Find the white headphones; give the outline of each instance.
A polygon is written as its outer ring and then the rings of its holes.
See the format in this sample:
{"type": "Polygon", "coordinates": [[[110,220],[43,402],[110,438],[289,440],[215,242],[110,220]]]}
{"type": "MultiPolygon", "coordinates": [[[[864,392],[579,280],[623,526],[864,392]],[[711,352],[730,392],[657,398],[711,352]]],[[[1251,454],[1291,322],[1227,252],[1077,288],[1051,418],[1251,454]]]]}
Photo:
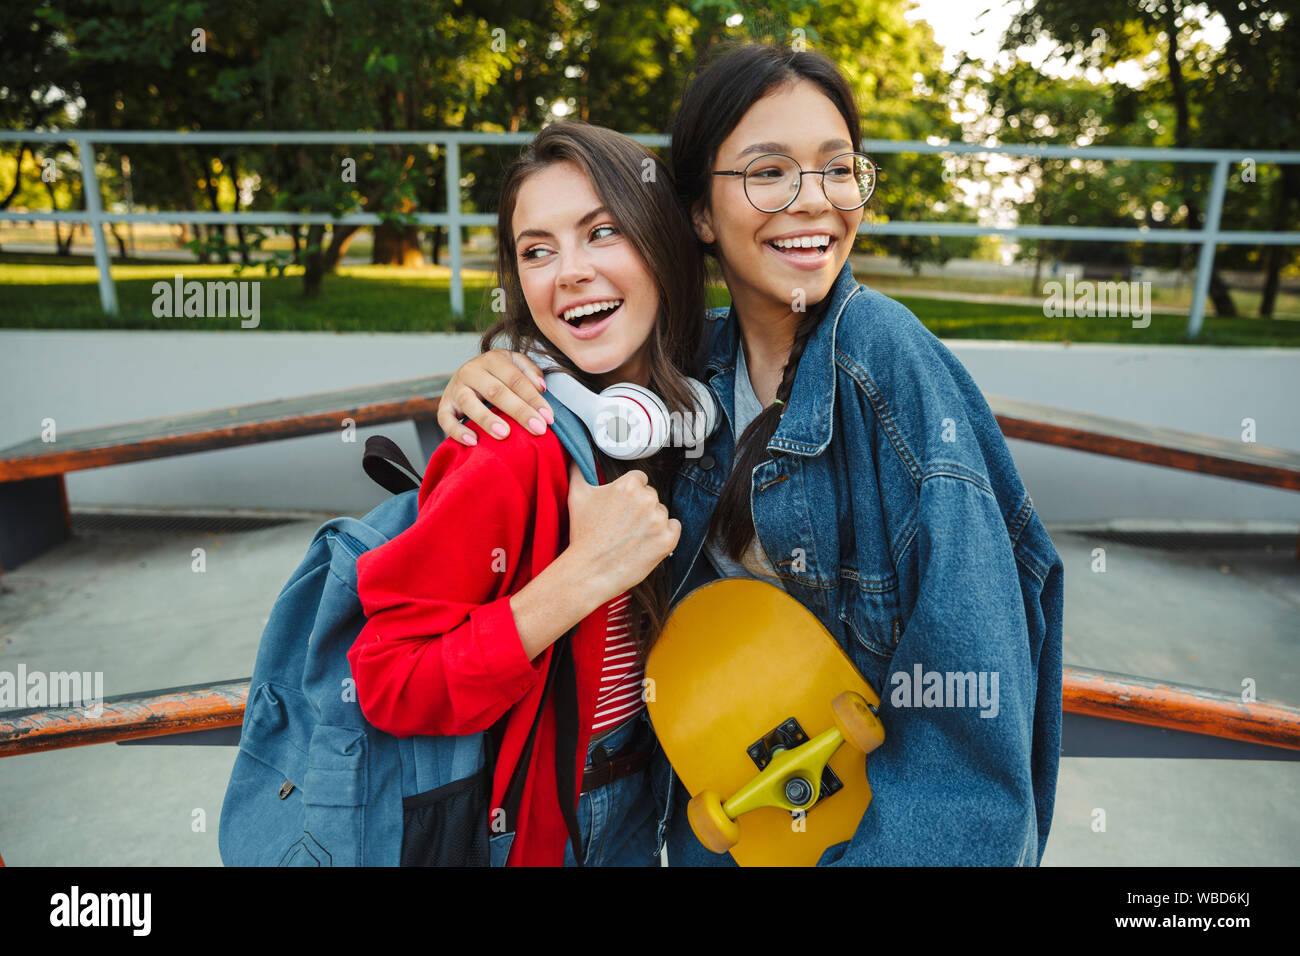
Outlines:
{"type": "Polygon", "coordinates": [[[647,388],[633,383],[620,383],[608,387],[596,395],[566,371],[558,369],[550,358],[532,351],[528,356],[543,369],[547,390],[584,423],[599,451],[617,460],[633,460],[649,457],[668,445],[696,448],[716,429],[718,421],[717,409],[711,393],[705,385],[693,379],[686,379],[695,395],[696,413],[670,413],[664,402],[647,388]]]}

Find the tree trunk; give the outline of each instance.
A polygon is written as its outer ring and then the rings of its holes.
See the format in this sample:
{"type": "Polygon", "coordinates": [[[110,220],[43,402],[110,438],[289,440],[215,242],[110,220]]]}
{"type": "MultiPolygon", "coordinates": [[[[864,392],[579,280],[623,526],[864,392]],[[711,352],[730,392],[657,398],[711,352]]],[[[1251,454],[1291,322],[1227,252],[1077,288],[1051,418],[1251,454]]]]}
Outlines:
{"type": "Polygon", "coordinates": [[[398,265],[405,267],[421,266],[426,263],[420,247],[419,227],[415,225],[396,227],[385,224],[374,227],[373,233],[374,237],[371,260],[372,264],[398,265]]]}
{"type": "MultiPolygon", "coordinates": [[[[54,222],[56,243],[56,256],[69,256],[75,233],[76,225],[71,223],[65,241],[61,232],[60,224],[57,220],[54,222]]],[[[45,180],[44,185],[49,195],[52,211],[58,211],[55,189],[53,183],[45,180]]]]}
{"type": "MultiPolygon", "coordinates": [[[[178,172],[186,193],[192,200],[197,192],[197,186],[191,169],[186,159],[184,147],[177,146],[174,153],[177,163],[178,172]]],[[[208,263],[209,257],[206,251],[206,245],[205,234],[197,224],[181,224],[182,234],[181,238],[182,246],[186,246],[190,241],[198,242],[200,251],[197,255],[198,261],[203,264],[208,263]],[[193,236],[192,241],[189,236],[191,232],[193,236]]]]}
{"type": "Polygon", "coordinates": [[[210,256],[207,241],[207,234],[206,227],[201,224],[193,224],[192,227],[195,239],[199,243],[198,262],[201,264],[210,264],[210,256]]]}
{"type": "MultiPolygon", "coordinates": [[[[224,164],[225,171],[232,186],[234,197],[234,211],[240,211],[240,204],[239,187],[235,157],[232,153],[224,164]]],[[[235,222],[234,229],[236,234],[238,250],[242,265],[246,266],[250,265],[250,251],[247,244],[245,228],[242,223],[235,222]]]]}
{"type": "Polygon", "coordinates": [[[513,133],[519,131],[521,123],[527,113],[526,90],[523,81],[524,70],[523,65],[517,63],[512,74],[512,89],[513,109],[508,125],[508,131],[513,133]]]}
{"type": "Polygon", "coordinates": [[[335,272],[339,263],[359,231],[361,227],[354,225],[334,225],[331,230],[331,241],[325,253],[324,262],[324,269],[331,274],[335,272]]]}
{"type": "MultiPolygon", "coordinates": [[[[212,172],[210,159],[205,158],[204,167],[204,186],[212,211],[219,212],[218,198],[218,191],[212,172]]],[[[225,239],[226,233],[224,224],[212,224],[208,226],[209,238],[215,233],[221,240],[218,252],[220,262],[228,265],[231,261],[230,251],[225,239]]]]}
{"type": "Polygon", "coordinates": [[[290,234],[292,242],[292,262],[296,265],[302,263],[301,246],[301,225],[295,224],[290,227],[290,234]]]}
{"type": "Polygon", "coordinates": [[[325,228],[324,224],[313,224],[308,227],[304,255],[304,274],[303,297],[311,299],[320,295],[325,270],[324,265],[324,253],[322,246],[325,228]]]}
{"type": "Polygon", "coordinates": [[[119,258],[123,259],[127,259],[127,248],[124,238],[119,234],[116,223],[109,223],[109,230],[119,249],[119,258]]]}
{"type": "MultiPolygon", "coordinates": [[[[1284,165],[1281,169],[1281,174],[1274,183],[1273,207],[1269,231],[1286,231],[1287,219],[1293,196],[1300,196],[1300,174],[1294,166],[1284,165]]],[[[1280,284],[1280,273],[1286,261],[1282,245],[1270,245],[1265,253],[1266,277],[1259,312],[1261,318],[1273,318],[1280,284]]]]}
{"type": "Polygon", "coordinates": [[[436,265],[439,262],[442,244],[443,231],[442,227],[434,227],[429,230],[430,234],[431,263],[436,265]]]}
{"type": "Polygon", "coordinates": [[[1259,317],[1264,318],[1273,318],[1279,286],[1280,271],[1283,263],[1282,246],[1272,245],[1265,251],[1266,275],[1259,308],[1259,317]]]}
{"type": "MultiPolygon", "coordinates": [[[[1214,306],[1215,314],[1221,317],[1237,317],[1237,311],[1227,286],[1216,267],[1212,267],[1209,286],[1209,296],[1214,306]]],[[[1199,208],[1191,197],[1188,177],[1184,173],[1184,204],[1187,210],[1189,229],[1198,230],[1202,228],[1203,221],[1199,208]]]]}
{"type": "Polygon", "coordinates": [[[0,200],[0,209],[7,209],[15,197],[22,184],[22,167],[28,148],[26,143],[20,143],[17,151],[15,177],[13,185],[8,195],[2,200],[0,200]]]}

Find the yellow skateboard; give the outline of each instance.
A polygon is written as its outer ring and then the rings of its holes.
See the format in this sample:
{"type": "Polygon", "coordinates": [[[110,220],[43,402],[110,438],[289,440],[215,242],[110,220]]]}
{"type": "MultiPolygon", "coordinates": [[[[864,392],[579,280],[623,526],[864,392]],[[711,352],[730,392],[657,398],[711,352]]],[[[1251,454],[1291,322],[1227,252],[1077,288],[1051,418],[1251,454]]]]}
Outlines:
{"type": "Polygon", "coordinates": [[[735,578],[715,581],[693,591],[676,606],[647,659],[647,707],[660,743],[691,797],[688,816],[697,838],[714,853],[730,852],[739,865],[814,865],[827,847],[851,838],[872,797],[865,770],[865,755],[884,742],[884,730],[875,712],[880,700],[818,619],[785,591],[761,581],[735,578]]]}

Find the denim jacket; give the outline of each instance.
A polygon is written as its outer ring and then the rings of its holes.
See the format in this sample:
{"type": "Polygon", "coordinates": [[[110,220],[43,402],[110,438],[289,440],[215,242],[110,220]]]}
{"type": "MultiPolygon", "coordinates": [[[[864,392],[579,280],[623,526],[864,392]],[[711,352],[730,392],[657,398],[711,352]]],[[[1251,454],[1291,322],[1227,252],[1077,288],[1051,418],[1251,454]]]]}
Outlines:
{"type": "MultiPolygon", "coordinates": [[[[831,290],[830,309],[805,347],[784,416],[768,446],[770,457],[753,470],[750,499],[759,541],[785,588],[820,620],[880,696],[886,740],[866,761],[873,797],[852,840],[828,848],[819,865],[1037,865],[1043,856],[1053,811],[1061,733],[1063,566],[1020,478],[999,427],[981,392],[957,358],[902,304],[857,283],[847,262],[831,290]]],[[[716,575],[701,545],[732,461],[734,380],[739,333],[734,310],[712,310],[705,325],[700,372],[723,411],[723,420],[699,457],[687,459],[674,485],[671,513],[682,522],[681,538],[671,560],[674,602],[716,575]]],[[[668,842],[669,864],[731,863],[704,850],[685,823],[686,792],[662,756],[653,769],[655,790],[663,806],[659,835],[668,842]]]]}

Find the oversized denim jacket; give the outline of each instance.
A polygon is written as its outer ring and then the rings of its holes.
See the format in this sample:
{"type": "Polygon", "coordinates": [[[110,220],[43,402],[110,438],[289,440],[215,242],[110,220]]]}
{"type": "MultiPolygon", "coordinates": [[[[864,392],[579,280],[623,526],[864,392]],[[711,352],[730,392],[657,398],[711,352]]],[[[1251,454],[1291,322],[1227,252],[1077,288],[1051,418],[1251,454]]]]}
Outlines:
{"type": "MultiPolygon", "coordinates": [[[[879,695],[886,742],[866,762],[873,798],[852,840],[828,848],[819,865],[1038,865],[1051,824],[1059,758],[1061,725],[1063,565],[1035,511],[990,408],[961,363],[905,306],[856,282],[847,263],[833,285],[829,310],[805,348],[784,416],[751,480],[751,504],[759,541],[786,589],[821,621],[879,695]],[[972,674],[983,699],[963,700],[972,674]]],[[[712,310],[705,325],[700,372],[725,415],[700,457],[688,458],[674,485],[671,512],[683,526],[672,560],[673,602],[716,575],[702,548],[705,531],[732,462],[735,358],[740,336],[734,311],[712,310]]],[[[686,793],[660,752],[651,772],[670,864],[731,863],[702,848],[686,824],[686,793]]]]}

